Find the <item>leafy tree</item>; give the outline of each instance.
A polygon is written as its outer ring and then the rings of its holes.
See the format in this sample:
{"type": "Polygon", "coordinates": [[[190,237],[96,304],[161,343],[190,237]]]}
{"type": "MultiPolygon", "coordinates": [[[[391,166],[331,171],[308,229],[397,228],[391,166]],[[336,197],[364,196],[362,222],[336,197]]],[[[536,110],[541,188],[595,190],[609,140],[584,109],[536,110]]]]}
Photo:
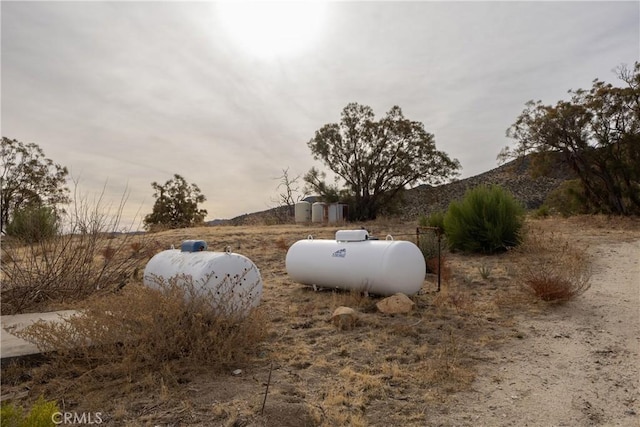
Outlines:
{"type": "Polygon", "coordinates": [[[161,226],[171,228],[185,228],[195,226],[202,223],[207,213],[205,209],[198,209],[198,204],[206,201],[206,197],[202,195],[199,187],[195,184],[188,184],[184,178],[175,173],[173,179],[168,180],[163,186],[154,181],[151,185],[155,192],[153,196],[156,200],[154,204],[152,213],[147,215],[144,220],[145,227],[150,230],[154,226],[161,226]]]}
{"type": "MultiPolygon", "coordinates": [[[[354,103],[350,103],[343,109],[340,123],[325,124],[308,143],[315,160],[320,159],[339,177],[346,183],[346,188],[352,199],[352,219],[363,220],[374,219],[379,211],[393,202],[405,187],[419,183],[439,184],[457,175],[460,165],[458,161],[450,158],[443,152],[436,150],[434,136],[425,130],[422,123],[405,119],[399,106],[395,106],[381,119],[376,122],[372,108],[354,103]]],[[[339,191],[336,186],[326,185],[323,174],[313,168],[304,178],[313,190],[336,195],[339,191]]]]}
{"type": "MultiPolygon", "coordinates": [[[[624,67],[618,67],[618,76],[626,85],[620,88],[595,79],[590,90],[568,91],[572,96],[570,101],[560,101],[554,106],[543,105],[540,101],[529,101],[517,120],[507,131],[507,136],[515,139],[517,143],[513,149],[506,147],[497,158],[502,159],[521,157],[530,153],[540,153],[559,152],[578,177],[587,206],[590,211],[617,214],[640,214],[640,63],[636,62],[632,71],[624,67]]],[[[543,161],[550,157],[542,155],[535,158],[543,161]]]]}
{"type": "Polygon", "coordinates": [[[553,212],[558,213],[565,217],[569,217],[573,215],[587,214],[586,208],[588,204],[584,196],[583,187],[579,178],[565,181],[554,190],[548,194],[544,202],[543,207],[553,212]]]}
{"type": "Polygon", "coordinates": [[[307,185],[305,189],[306,192],[314,191],[320,195],[323,202],[332,203],[349,200],[351,199],[351,195],[348,190],[340,189],[337,183],[331,184],[327,184],[325,180],[326,178],[326,173],[320,171],[314,167],[312,167],[303,178],[307,185]]]}
{"type": "Polygon", "coordinates": [[[59,231],[59,219],[53,208],[35,205],[31,204],[17,210],[13,213],[12,218],[6,228],[6,235],[18,237],[27,243],[37,243],[53,237],[57,235],[59,231]]]}
{"type": "Polygon", "coordinates": [[[65,186],[68,173],[67,168],[55,163],[50,159],[46,158],[43,151],[37,144],[31,143],[26,144],[16,140],[3,137],[0,149],[0,180],[2,193],[0,197],[0,228],[3,233],[15,212],[28,206],[44,206],[55,209],[57,205],[69,202],[69,189],[65,186]]]}

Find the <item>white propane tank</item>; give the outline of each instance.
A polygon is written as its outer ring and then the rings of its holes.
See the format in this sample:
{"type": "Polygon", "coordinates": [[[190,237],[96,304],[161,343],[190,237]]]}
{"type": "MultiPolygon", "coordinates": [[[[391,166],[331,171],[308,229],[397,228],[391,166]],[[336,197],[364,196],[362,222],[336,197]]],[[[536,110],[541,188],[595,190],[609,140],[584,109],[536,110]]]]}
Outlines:
{"type": "Polygon", "coordinates": [[[295,242],[289,249],[286,256],[286,270],[291,279],[304,285],[360,291],[381,295],[391,295],[398,293],[413,295],[421,289],[426,273],[426,266],[423,254],[416,245],[409,241],[371,240],[366,230],[341,230],[336,233],[336,240],[308,239],[295,242]]]}
{"type": "Polygon", "coordinates": [[[263,284],[259,270],[251,260],[240,254],[229,252],[214,252],[206,251],[206,244],[202,241],[184,241],[181,250],[175,249],[162,251],[151,258],[147,264],[144,271],[143,283],[152,288],[159,289],[174,278],[179,286],[192,286],[196,295],[211,298],[213,306],[223,313],[233,315],[247,315],[251,309],[258,305],[262,296],[263,284]]]}

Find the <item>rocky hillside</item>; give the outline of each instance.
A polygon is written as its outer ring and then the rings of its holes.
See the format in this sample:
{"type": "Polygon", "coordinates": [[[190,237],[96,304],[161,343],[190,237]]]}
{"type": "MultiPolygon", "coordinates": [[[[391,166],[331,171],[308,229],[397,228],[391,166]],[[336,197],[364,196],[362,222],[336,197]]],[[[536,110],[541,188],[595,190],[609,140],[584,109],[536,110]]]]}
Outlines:
{"type": "MultiPolygon", "coordinates": [[[[434,187],[427,185],[422,185],[405,191],[402,205],[399,216],[405,220],[414,220],[421,215],[428,215],[433,212],[446,210],[451,201],[461,199],[467,190],[482,184],[490,185],[495,184],[499,185],[511,192],[527,209],[536,209],[541,206],[548,194],[554,190],[564,181],[573,178],[571,171],[556,158],[551,169],[551,174],[534,178],[531,172],[531,160],[528,156],[522,159],[514,160],[499,167],[478,175],[443,185],[434,187]]],[[[288,215],[281,207],[243,215],[223,222],[234,225],[264,223],[281,223],[288,215]]]]}
{"type": "Polygon", "coordinates": [[[548,194],[554,190],[564,181],[573,178],[571,171],[558,160],[553,164],[551,176],[542,176],[534,178],[531,172],[531,163],[529,157],[512,161],[490,171],[472,177],[435,187],[422,185],[405,192],[404,205],[401,216],[405,219],[411,219],[423,214],[428,214],[438,211],[445,211],[451,201],[461,199],[467,190],[480,185],[498,184],[510,192],[528,209],[536,209],[541,206],[548,194]]]}

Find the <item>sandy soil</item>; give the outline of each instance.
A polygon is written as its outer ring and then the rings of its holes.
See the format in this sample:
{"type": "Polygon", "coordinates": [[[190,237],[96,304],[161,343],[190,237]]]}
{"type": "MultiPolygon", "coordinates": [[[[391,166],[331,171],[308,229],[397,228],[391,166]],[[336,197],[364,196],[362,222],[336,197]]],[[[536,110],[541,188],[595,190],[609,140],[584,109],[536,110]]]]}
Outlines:
{"type": "Polygon", "coordinates": [[[640,239],[628,242],[613,242],[601,243],[591,247],[590,251],[594,256],[594,272],[591,289],[576,300],[534,317],[521,317],[518,327],[523,338],[486,354],[486,362],[478,365],[478,374],[471,391],[458,394],[453,398],[450,413],[433,418],[433,425],[498,426],[640,426],[640,292],[640,239]]]}

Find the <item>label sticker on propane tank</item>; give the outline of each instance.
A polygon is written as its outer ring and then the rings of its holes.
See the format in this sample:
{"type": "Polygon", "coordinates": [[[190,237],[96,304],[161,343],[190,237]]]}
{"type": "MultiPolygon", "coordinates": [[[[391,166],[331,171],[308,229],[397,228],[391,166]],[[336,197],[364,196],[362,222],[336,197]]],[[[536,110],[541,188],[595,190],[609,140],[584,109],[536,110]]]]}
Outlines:
{"type": "Polygon", "coordinates": [[[331,257],[337,257],[344,258],[346,255],[346,248],[342,248],[332,253],[331,257]]]}

